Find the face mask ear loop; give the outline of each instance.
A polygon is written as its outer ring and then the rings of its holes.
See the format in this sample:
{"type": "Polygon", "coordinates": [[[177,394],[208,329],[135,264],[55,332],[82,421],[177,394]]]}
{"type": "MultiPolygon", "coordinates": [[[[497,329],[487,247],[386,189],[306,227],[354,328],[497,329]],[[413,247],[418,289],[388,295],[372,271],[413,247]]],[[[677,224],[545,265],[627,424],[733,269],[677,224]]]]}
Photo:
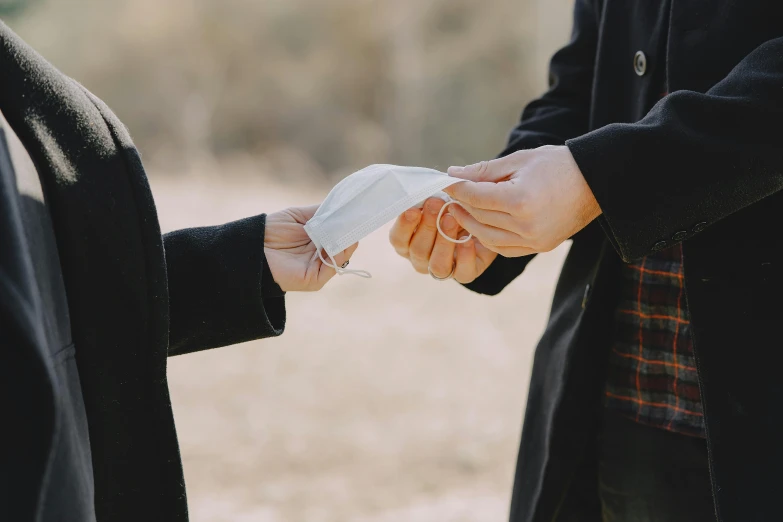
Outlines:
{"type": "Polygon", "coordinates": [[[335,260],[330,254],[329,257],[331,263],[324,259],[320,248],[317,249],[318,256],[322,263],[326,266],[330,267],[334,269],[338,275],[349,274],[357,275],[357,276],[365,278],[372,278],[372,275],[368,272],[363,270],[359,270],[345,269],[337,265],[335,260]]]}
{"type": "Polygon", "coordinates": [[[447,207],[452,204],[456,204],[460,206],[464,209],[465,207],[458,201],[451,199],[449,199],[441,208],[437,217],[436,223],[437,229],[440,235],[445,239],[450,242],[458,244],[464,244],[472,238],[472,234],[470,234],[465,238],[460,240],[454,239],[445,234],[441,228],[441,219],[447,207]]]}

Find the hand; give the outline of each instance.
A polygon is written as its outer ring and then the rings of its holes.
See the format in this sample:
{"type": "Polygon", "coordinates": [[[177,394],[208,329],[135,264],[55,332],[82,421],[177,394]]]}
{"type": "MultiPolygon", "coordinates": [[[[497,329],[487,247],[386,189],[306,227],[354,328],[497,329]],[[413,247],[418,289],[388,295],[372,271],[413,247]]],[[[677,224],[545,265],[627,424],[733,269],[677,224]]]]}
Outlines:
{"type": "MultiPolygon", "coordinates": [[[[322,264],[317,254],[315,246],[305,231],[303,226],[316,212],[318,205],[305,207],[291,208],[268,215],[266,221],[264,244],[264,252],[275,282],[285,291],[318,291],[337,273],[333,269],[322,264]]],[[[340,265],[349,259],[359,245],[357,243],[335,257],[336,264],[340,265]]]]}
{"type": "MultiPolygon", "coordinates": [[[[445,204],[441,198],[430,198],[425,202],[423,209],[411,208],[398,217],[390,232],[390,242],[398,254],[409,260],[417,272],[427,274],[429,268],[436,277],[447,277],[453,270],[453,278],[463,284],[470,283],[485,271],[497,255],[486,248],[479,242],[473,239],[463,244],[454,244],[440,237],[436,227],[436,221],[440,208],[445,204]]],[[[451,205],[444,214],[441,221],[441,227],[446,234],[455,239],[468,236],[449,213],[455,205],[451,205]]]]}
{"type": "Polygon", "coordinates": [[[545,146],[536,149],[517,152],[502,158],[465,167],[451,167],[448,172],[452,176],[472,181],[456,184],[444,190],[452,197],[464,205],[465,209],[453,204],[449,210],[459,224],[489,249],[506,257],[518,257],[552,250],[571,237],[602,213],[597,202],[569,150],[566,146],[545,146]]]}

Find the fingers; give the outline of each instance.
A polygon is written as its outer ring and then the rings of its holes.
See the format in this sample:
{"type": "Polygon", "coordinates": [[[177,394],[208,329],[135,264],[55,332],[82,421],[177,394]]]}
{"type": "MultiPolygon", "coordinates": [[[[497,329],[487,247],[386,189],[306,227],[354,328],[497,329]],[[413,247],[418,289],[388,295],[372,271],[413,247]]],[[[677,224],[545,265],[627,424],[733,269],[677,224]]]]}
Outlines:
{"type": "Polygon", "coordinates": [[[290,209],[292,215],[298,223],[303,224],[310,220],[321,205],[317,205],[313,205],[301,207],[294,207],[290,209]]]}
{"type": "Polygon", "coordinates": [[[358,242],[353,245],[347,248],[341,255],[345,255],[345,259],[343,259],[341,263],[345,263],[344,262],[349,260],[356,251],[358,248],[359,244],[358,242]]]}
{"type": "Polygon", "coordinates": [[[422,216],[419,225],[412,238],[409,247],[409,258],[416,271],[423,274],[428,273],[428,268],[430,259],[437,235],[436,221],[440,208],[446,203],[438,198],[430,198],[425,203],[423,207],[422,216]]]}
{"type": "Polygon", "coordinates": [[[389,235],[390,243],[398,254],[403,257],[408,258],[410,245],[414,233],[421,220],[422,215],[422,211],[415,208],[408,210],[398,217],[391,230],[389,235]]]}
{"type": "Polygon", "coordinates": [[[463,207],[467,212],[471,216],[480,223],[511,232],[517,233],[517,222],[513,216],[505,212],[477,208],[463,203],[463,207]]]}
{"type": "Polygon", "coordinates": [[[467,204],[472,207],[490,210],[503,211],[507,211],[509,206],[506,195],[506,187],[501,183],[480,182],[476,183],[469,181],[454,184],[444,189],[445,192],[454,199],[467,204]]]}
{"type": "Polygon", "coordinates": [[[462,284],[468,284],[477,278],[479,274],[477,268],[476,241],[473,238],[465,243],[456,245],[456,264],[454,271],[453,278],[458,282],[462,284]]]}
{"type": "Polygon", "coordinates": [[[345,262],[350,260],[351,257],[358,247],[358,243],[356,243],[334,257],[334,261],[338,267],[341,267],[345,262]]]}
{"type": "Polygon", "coordinates": [[[526,151],[520,151],[511,155],[489,161],[485,161],[464,167],[456,166],[449,167],[448,171],[448,175],[476,182],[491,182],[496,183],[504,180],[514,173],[519,167],[519,165],[526,155],[526,151]]]}
{"type": "MultiPolygon", "coordinates": [[[[437,234],[429,261],[429,270],[437,277],[444,278],[449,276],[454,268],[454,253],[456,245],[437,234]]],[[[451,214],[445,213],[441,220],[441,228],[445,234],[456,240],[459,230],[459,225],[451,214]]]]}
{"type": "Polygon", "coordinates": [[[521,257],[535,254],[537,251],[533,249],[526,247],[498,247],[493,250],[504,257],[510,258],[515,257],[521,257]]]}
{"type": "Polygon", "coordinates": [[[480,223],[462,208],[457,205],[452,205],[450,211],[461,227],[480,240],[487,247],[494,250],[492,247],[503,247],[520,246],[521,237],[511,232],[480,223]]]}
{"type": "Polygon", "coordinates": [[[476,268],[479,275],[483,273],[492,263],[497,258],[498,254],[495,252],[490,250],[479,241],[475,239],[476,259],[476,268]]]}
{"type": "MultiPolygon", "coordinates": [[[[319,259],[318,286],[315,290],[322,288],[336,273],[335,269],[324,264],[319,259]]],[[[358,247],[359,243],[356,243],[334,257],[334,261],[339,268],[347,261],[348,262],[358,247]]],[[[322,254],[324,258],[331,262],[324,251],[322,254]]]]}
{"type": "Polygon", "coordinates": [[[453,278],[462,284],[467,284],[472,282],[485,272],[496,258],[498,254],[490,250],[474,237],[465,243],[457,246],[456,259],[456,265],[453,278]]]}
{"type": "Polygon", "coordinates": [[[476,182],[481,181],[493,181],[486,178],[490,165],[491,161],[482,161],[478,163],[466,166],[453,166],[448,168],[447,173],[451,176],[476,182]]]}

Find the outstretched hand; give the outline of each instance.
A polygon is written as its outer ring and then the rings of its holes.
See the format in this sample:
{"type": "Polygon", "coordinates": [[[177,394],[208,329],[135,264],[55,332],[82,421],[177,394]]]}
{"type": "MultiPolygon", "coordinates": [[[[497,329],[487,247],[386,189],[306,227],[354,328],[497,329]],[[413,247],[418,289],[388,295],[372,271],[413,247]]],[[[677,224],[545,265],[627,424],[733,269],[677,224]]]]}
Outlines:
{"type": "Polygon", "coordinates": [[[571,237],[601,214],[601,209],[567,146],[545,146],[536,149],[520,151],[502,158],[465,167],[450,167],[449,175],[472,181],[468,183],[457,183],[444,190],[464,206],[453,205],[448,209],[461,227],[470,233],[487,248],[506,257],[518,257],[552,250],[571,237]]]}
{"type": "MultiPolygon", "coordinates": [[[[478,278],[496,258],[497,254],[489,250],[474,238],[460,244],[447,241],[438,233],[436,223],[439,212],[444,203],[442,199],[434,197],[427,200],[421,209],[411,208],[398,217],[389,234],[390,242],[399,255],[409,260],[415,271],[424,274],[429,273],[438,278],[445,278],[451,275],[458,283],[467,284],[478,278]]],[[[453,239],[462,238],[468,235],[450,214],[455,205],[451,205],[444,214],[441,223],[443,232],[453,239]]]]}
{"type": "MultiPolygon", "coordinates": [[[[316,248],[304,229],[304,225],[314,214],[320,205],[304,207],[294,207],[267,215],[264,242],[264,252],[275,282],[285,291],[318,291],[336,274],[334,269],[323,264],[317,254],[316,248]]],[[[347,262],[358,246],[358,242],[335,257],[336,264],[340,265],[347,262]]]]}

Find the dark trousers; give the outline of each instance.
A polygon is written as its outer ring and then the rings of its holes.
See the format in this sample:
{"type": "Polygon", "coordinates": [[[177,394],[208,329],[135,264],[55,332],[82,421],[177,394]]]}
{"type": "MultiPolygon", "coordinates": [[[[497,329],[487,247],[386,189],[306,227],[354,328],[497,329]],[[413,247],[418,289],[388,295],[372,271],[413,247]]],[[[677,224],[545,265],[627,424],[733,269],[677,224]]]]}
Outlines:
{"type": "Polygon", "coordinates": [[[599,442],[599,460],[598,464],[599,492],[602,510],[603,522],[716,522],[711,492],[706,444],[705,440],[642,425],[611,412],[606,412],[603,433],[599,442]]]}

